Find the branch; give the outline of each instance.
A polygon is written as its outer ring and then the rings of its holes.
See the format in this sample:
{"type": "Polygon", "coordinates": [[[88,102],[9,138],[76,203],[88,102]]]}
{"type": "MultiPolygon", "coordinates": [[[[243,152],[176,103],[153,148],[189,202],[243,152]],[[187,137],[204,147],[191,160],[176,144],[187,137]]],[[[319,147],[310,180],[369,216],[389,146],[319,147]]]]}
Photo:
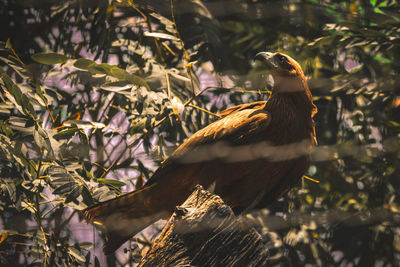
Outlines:
{"type": "Polygon", "coordinates": [[[265,247],[260,236],[255,229],[241,219],[236,217],[229,206],[224,203],[221,198],[204,190],[198,185],[196,189],[182,205],[177,208],[159,237],[154,243],[152,247],[143,259],[139,266],[257,266],[265,266],[269,259],[269,252],[265,247]]]}

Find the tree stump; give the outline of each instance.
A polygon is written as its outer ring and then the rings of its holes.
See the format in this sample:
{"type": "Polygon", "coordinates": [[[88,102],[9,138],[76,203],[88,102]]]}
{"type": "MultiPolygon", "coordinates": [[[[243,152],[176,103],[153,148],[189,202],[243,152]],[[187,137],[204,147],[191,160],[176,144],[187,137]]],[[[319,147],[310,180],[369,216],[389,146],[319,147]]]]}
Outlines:
{"type": "Polygon", "coordinates": [[[253,227],[236,217],[230,207],[224,203],[221,198],[206,191],[201,186],[197,186],[195,190],[183,204],[177,208],[160,235],[146,255],[142,260],[139,266],[263,266],[267,265],[269,253],[262,242],[261,237],[253,227]]]}

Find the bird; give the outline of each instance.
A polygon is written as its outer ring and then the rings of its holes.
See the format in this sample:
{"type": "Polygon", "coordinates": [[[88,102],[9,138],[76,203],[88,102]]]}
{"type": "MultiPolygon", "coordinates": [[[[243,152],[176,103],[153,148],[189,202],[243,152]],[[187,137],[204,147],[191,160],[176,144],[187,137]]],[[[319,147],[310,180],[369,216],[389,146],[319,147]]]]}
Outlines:
{"type": "Polygon", "coordinates": [[[219,196],[238,214],[269,204],[282,196],[301,179],[309,167],[311,162],[310,155],[312,149],[317,143],[313,117],[317,111],[305,77],[301,67],[293,58],[281,52],[259,52],[253,60],[262,62],[272,76],[273,80],[272,92],[267,100],[234,106],[219,113],[220,118],[192,135],[181,144],[160,166],[149,179],[142,188],[87,208],[81,212],[86,222],[100,225],[106,237],[106,242],[103,248],[104,254],[111,254],[125,242],[148,226],[160,219],[168,219],[177,206],[183,203],[192,192],[196,185],[200,185],[219,196]]]}

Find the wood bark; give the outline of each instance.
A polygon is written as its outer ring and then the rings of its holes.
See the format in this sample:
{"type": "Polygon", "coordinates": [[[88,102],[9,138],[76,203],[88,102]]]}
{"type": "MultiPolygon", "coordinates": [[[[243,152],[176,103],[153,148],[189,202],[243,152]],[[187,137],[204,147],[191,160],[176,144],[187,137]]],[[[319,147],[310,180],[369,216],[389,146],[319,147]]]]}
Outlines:
{"type": "Polygon", "coordinates": [[[177,208],[160,235],[146,255],[142,260],[139,266],[267,266],[269,253],[262,242],[261,237],[254,228],[239,218],[235,216],[233,212],[229,206],[225,204],[221,198],[204,190],[198,185],[195,190],[183,204],[177,208]]]}

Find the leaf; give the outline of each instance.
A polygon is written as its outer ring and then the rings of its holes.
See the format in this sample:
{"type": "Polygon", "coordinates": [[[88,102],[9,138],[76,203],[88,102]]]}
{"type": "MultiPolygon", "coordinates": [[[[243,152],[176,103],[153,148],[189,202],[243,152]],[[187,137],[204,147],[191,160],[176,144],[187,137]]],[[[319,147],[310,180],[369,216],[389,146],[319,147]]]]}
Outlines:
{"type": "Polygon", "coordinates": [[[28,97],[22,93],[21,89],[16,85],[6,73],[2,73],[1,76],[6,88],[5,89],[11,94],[14,99],[8,97],[20,111],[26,115],[30,116],[34,119],[37,119],[37,115],[28,97]]]}
{"type": "Polygon", "coordinates": [[[69,192],[71,192],[77,185],[77,183],[75,182],[69,182],[67,183],[66,183],[62,185],[53,191],[53,194],[63,194],[69,192]]]}
{"type": "Polygon", "coordinates": [[[80,251],[73,247],[69,247],[68,249],[68,253],[72,256],[77,260],[81,262],[85,262],[86,260],[86,259],[80,252],[80,251]]]}
{"type": "Polygon", "coordinates": [[[105,124],[98,122],[94,122],[79,120],[70,120],[64,122],[64,125],[70,127],[75,127],[75,126],[80,129],[96,129],[100,128],[100,129],[105,127],[105,124]]]}
{"type": "Polygon", "coordinates": [[[132,88],[132,84],[126,81],[117,81],[119,82],[114,82],[103,84],[100,88],[104,90],[113,92],[117,92],[125,90],[130,89],[132,88]]]}
{"type": "Polygon", "coordinates": [[[79,69],[88,70],[92,64],[97,64],[96,62],[89,59],[83,58],[79,58],[81,59],[77,59],[73,65],[75,67],[79,69]]]}
{"type": "Polygon", "coordinates": [[[74,66],[79,69],[87,70],[93,74],[105,74],[116,78],[120,81],[127,81],[139,86],[143,86],[149,90],[150,88],[146,81],[142,78],[136,75],[128,73],[127,71],[116,66],[105,63],[101,63],[99,64],[91,60],[82,58],[75,61],[74,66]]]}
{"type": "Polygon", "coordinates": [[[142,78],[136,75],[131,74],[127,72],[127,71],[117,67],[114,67],[110,69],[111,76],[112,76],[119,79],[119,80],[123,80],[131,82],[137,85],[142,86],[149,90],[150,90],[150,88],[146,81],[142,78]]]}
{"type": "Polygon", "coordinates": [[[1,77],[5,85],[8,90],[12,90],[11,89],[14,83],[13,82],[9,76],[5,73],[3,73],[2,72],[1,77]]]}
{"type": "Polygon", "coordinates": [[[42,64],[52,65],[57,64],[61,64],[66,62],[69,58],[64,55],[58,53],[50,52],[40,52],[42,53],[33,54],[31,58],[35,61],[42,64]]]}
{"type": "Polygon", "coordinates": [[[179,38],[176,37],[172,35],[164,33],[147,32],[146,33],[145,31],[144,36],[158,38],[162,39],[166,39],[170,40],[179,41],[179,38]]]}
{"type": "Polygon", "coordinates": [[[87,147],[88,149],[89,143],[89,139],[87,135],[82,131],[80,131],[78,132],[81,143],[87,147]]]}
{"type": "Polygon", "coordinates": [[[73,127],[67,127],[69,128],[60,131],[53,136],[54,138],[58,140],[63,139],[69,139],[76,134],[79,130],[79,128],[75,126],[71,126],[73,127]]]}
{"type": "Polygon", "coordinates": [[[93,247],[93,244],[90,242],[80,242],[79,245],[79,247],[85,250],[87,250],[93,247]]]}
{"type": "Polygon", "coordinates": [[[6,181],[5,185],[8,192],[10,198],[13,203],[15,203],[16,199],[16,187],[14,183],[7,183],[6,181]]]}
{"type": "Polygon", "coordinates": [[[22,106],[22,93],[20,89],[17,85],[13,84],[10,89],[9,91],[12,95],[16,101],[17,103],[18,104],[22,106]]]}
{"type": "Polygon", "coordinates": [[[40,85],[38,84],[36,84],[35,89],[36,94],[41,98],[38,98],[42,100],[41,105],[46,106],[48,102],[48,101],[45,95],[44,95],[40,85]]]}
{"type": "Polygon", "coordinates": [[[83,186],[82,189],[82,190],[81,194],[83,199],[83,203],[87,205],[88,206],[90,206],[94,204],[94,201],[91,194],[90,193],[90,192],[87,187],[83,186]]]}
{"type": "Polygon", "coordinates": [[[2,233],[0,237],[0,245],[3,241],[4,243],[4,240],[8,237],[8,233],[9,232],[6,231],[2,232],[2,233]]]}
{"type": "Polygon", "coordinates": [[[51,174],[51,170],[48,172],[50,173],[50,177],[52,180],[51,182],[53,187],[60,186],[66,183],[75,183],[73,178],[69,177],[68,174],[69,173],[51,174]],[[62,178],[59,178],[60,177],[62,178]]]}
{"type": "Polygon", "coordinates": [[[94,74],[105,74],[110,75],[111,73],[111,68],[114,67],[106,63],[99,63],[101,64],[94,63],[96,64],[91,64],[88,68],[89,71],[94,74]]]}
{"type": "Polygon", "coordinates": [[[93,198],[100,202],[102,202],[110,199],[115,198],[115,194],[111,191],[110,190],[108,187],[103,185],[95,189],[93,193],[93,198]]]}
{"type": "Polygon", "coordinates": [[[33,132],[34,139],[36,144],[39,148],[43,148],[47,150],[48,151],[52,151],[51,145],[49,141],[48,137],[46,133],[42,128],[37,125],[36,125],[33,132]]]}
{"type": "Polygon", "coordinates": [[[5,45],[5,48],[9,49],[13,48],[12,47],[11,43],[10,38],[8,38],[5,45]]]}
{"type": "Polygon", "coordinates": [[[82,190],[82,186],[77,186],[73,188],[73,189],[68,195],[65,200],[65,203],[68,203],[74,200],[76,200],[77,197],[81,194],[82,190]]]}
{"type": "Polygon", "coordinates": [[[126,185],[127,184],[118,180],[111,179],[99,178],[98,181],[99,182],[103,184],[112,186],[117,187],[118,187],[118,188],[126,185]]]}

